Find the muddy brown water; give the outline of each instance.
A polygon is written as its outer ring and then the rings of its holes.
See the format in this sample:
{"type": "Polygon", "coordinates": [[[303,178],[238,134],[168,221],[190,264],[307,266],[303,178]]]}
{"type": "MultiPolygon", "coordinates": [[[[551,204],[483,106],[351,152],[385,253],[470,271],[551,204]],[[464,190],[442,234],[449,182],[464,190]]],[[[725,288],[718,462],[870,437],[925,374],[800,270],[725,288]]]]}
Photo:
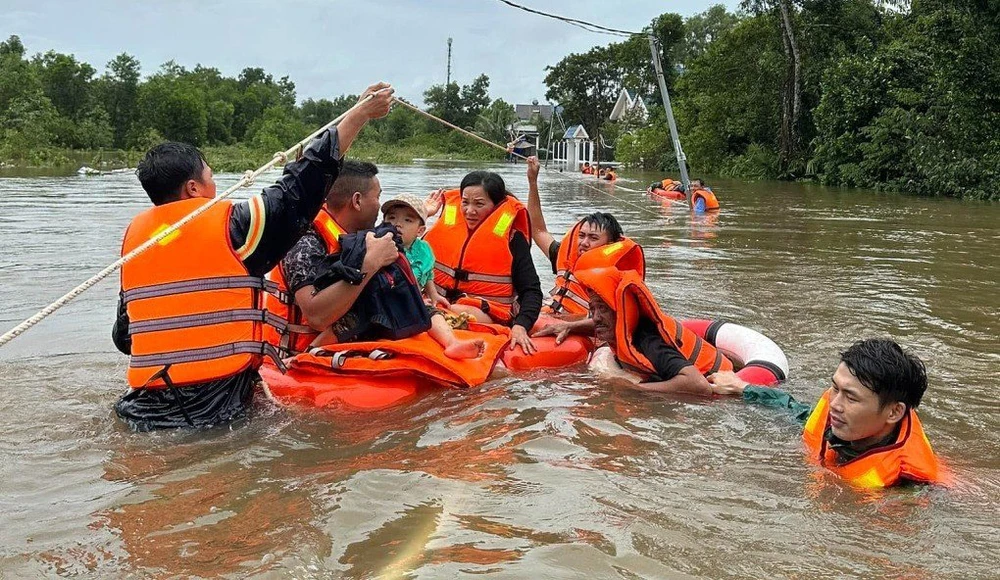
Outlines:
{"type": "MultiPolygon", "coordinates": [[[[99,285],[0,352],[0,577],[345,577],[443,578],[486,573],[502,578],[995,577],[1000,548],[996,524],[1000,494],[1000,406],[996,381],[999,365],[1000,206],[783,183],[712,182],[724,208],[718,216],[693,216],[677,206],[662,206],[636,193],[655,177],[628,175],[617,186],[585,187],[579,178],[542,173],[541,190],[551,231],[565,232],[578,216],[596,210],[612,211],[646,250],[650,285],[664,308],[678,316],[724,318],[762,331],[784,348],[792,368],[786,388],[808,402],[821,395],[844,347],[858,337],[892,336],[926,360],[931,382],[920,412],[935,448],[959,477],[957,487],[858,492],[807,464],[801,454],[799,429],[786,415],[732,401],[684,401],[600,385],[585,369],[525,374],[465,392],[436,390],[390,410],[373,413],[281,408],[259,399],[249,422],[205,432],[129,433],[111,412],[112,403],[124,390],[125,359],[110,343],[118,276],[99,285]]],[[[5,331],[116,258],[124,227],[147,203],[133,175],[0,178],[0,322],[5,331]]],[[[384,195],[456,185],[468,167],[419,165],[382,168],[384,195]]],[[[522,166],[499,166],[514,192],[526,192],[522,166]]],[[[553,278],[540,251],[535,260],[546,287],[553,278]]],[[[236,181],[235,175],[220,175],[220,189],[236,181]]]]}

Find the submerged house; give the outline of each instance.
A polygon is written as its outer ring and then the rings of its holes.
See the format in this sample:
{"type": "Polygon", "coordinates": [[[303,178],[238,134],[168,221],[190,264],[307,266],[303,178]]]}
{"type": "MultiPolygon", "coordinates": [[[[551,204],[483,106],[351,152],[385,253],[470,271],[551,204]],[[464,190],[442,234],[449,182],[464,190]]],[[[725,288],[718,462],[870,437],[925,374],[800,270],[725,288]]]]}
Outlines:
{"type": "Polygon", "coordinates": [[[515,152],[523,156],[537,155],[540,147],[540,138],[538,121],[550,122],[553,115],[553,104],[540,104],[536,99],[530,104],[515,104],[515,110],[517,118],[509,128],[513,138],[515,152]]]}
{"type": "Polygon", "coordinates": [[[610,121],[617,121],[629,118],[637,119],[643,122],[647,121],[649,113],[643,98],[636,93],[631,92],[623,88],[609,116],[610,121]]]}

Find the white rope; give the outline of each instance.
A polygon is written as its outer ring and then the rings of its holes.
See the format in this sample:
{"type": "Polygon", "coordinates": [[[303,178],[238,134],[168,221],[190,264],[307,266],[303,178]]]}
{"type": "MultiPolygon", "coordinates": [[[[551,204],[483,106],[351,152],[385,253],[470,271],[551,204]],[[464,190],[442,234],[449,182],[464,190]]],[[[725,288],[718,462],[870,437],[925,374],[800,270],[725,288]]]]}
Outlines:
{"type": "Polygon", "coordinates": [[[277,153],[269,162],[255,170],[248,170],[238,182],[216,197],[108,266],[60,298],[21,323],[0,337],[0,348],[59,309],[130,261],[205,212],[213,206],[234,193],[238,189],[251,186],[256,178],[290,156],[295,154],[302,147],[341,121],[350,113],[374,96],[377,92],[361,100],[347,111],[319,129],[286,151],[277,153]]]}
{"type": "MultiPolygon", "coordinates": [[[[394,101],[424,116],[436,121],[489,146],[497,148],[522,159],[527,160],[526,156],[511,151],[506,147],[488,140],[470,131],[466,130],[421,109],[395,96],[394,101]]],[[[545,168],[548,173],[569,179],[593,190],[608,196],[648,214],[661,218],[661,214],[649,208],[615,196],[607,191],[588,183],[584,180],[579,180],[561,172],[545,168]]],[[[628,191],[639,192],[622,186],[618,186],[613,182],[605,182],[628,191]]],[[[683,201],[671,200],[672,202],[679,203],[686,206],[683,201]]]]}

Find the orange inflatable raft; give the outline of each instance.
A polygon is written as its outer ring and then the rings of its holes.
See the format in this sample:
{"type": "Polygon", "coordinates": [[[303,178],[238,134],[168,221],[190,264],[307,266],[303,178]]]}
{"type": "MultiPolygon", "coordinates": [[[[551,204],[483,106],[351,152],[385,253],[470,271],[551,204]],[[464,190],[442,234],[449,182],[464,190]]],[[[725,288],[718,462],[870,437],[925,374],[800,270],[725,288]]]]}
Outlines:
{"type": "Polygon", "coordinates": [[[573,335],[557,346],[553,336],[532,339],[539,352],[528,356],[519,348],[509,349],[510,330],[498,325],[470,324],[469,330],[455,330],[456,335],[463,339],[482,338],[486,344],[482,356],[476,359],[456,360],[445,357],[440,346],[425,333],[401,340],[349,343],[334,345],[297,355],[286,361],[289,370],[284,374],[268,363],[260,369],[267,394],[278,403],[323,407],[332,406],[366,410],[380,409],[404,402],[424,389],[475,387],[488,380],[498,363],[513,371],[560,368],[585,363],[593,348],[592,340],[573,335]]]}
{"type": "Polygon", "coordinates": [[[684,201],[687,197],[683,190],[677,191],[675,187],[681,185],[680,182],[669,179],[664,179],[658,184],[654,184],[648,187],[646,191],[649,196],[654,199],[680,201],[684,201]]]}

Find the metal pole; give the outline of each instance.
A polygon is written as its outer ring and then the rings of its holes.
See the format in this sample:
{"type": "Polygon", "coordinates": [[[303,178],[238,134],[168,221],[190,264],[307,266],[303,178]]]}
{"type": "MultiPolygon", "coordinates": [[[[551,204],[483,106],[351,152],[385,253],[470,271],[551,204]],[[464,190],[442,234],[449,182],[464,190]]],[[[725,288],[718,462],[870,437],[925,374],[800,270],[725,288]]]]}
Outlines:
{"type": "Polygon", "coordinates": [[[447,40],[448,49],[447,58],[447,65],[446,86],[446,90],[450,82],[451,59],[452,45],[453,39],[449,37],[447,40]]]}
{"type": "Polygon", "coordinates": [[[689,201],[690,201],[690,182],[686,165],[686,157],[682,149],[673,115],[668,92],[657,47],[658,43],[656,39],[653,35],[649,35],[649,41],[652,55],[652,59],[665,109],[671,136],[679,167],[681,176],[681,180],[689,201]]]}
{"type": "Polygon", "coordinates": [[[545,167],[547,168],[549,164],[550,159],[552,156],[552,149],[551,151],[552,141],[553,127],[555,120],[555,105],[550,105],[551,109],[549,123],[549,127],[545,163],[545,167]]]}

